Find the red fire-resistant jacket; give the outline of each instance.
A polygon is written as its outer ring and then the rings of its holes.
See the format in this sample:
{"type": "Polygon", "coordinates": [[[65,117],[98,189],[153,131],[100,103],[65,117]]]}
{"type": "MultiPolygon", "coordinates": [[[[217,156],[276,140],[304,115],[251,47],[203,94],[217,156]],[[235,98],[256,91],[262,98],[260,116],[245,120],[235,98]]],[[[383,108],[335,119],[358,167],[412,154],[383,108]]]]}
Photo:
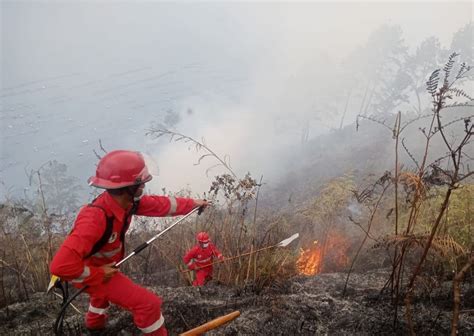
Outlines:
{"type": "MultiPolygon", "coordinates": [[[[103,282],[104,271],[99,267],[121,260],[124,254],[124,248],[120,239],[121,230],[124,225],[128,227],[129,223],[122,223],[130,209],[122,209],[117,202],[107,192],[103,192],[94,202],[94,206],[99,206],[106,210],[107,216],[114,217],[112,233],[108,241],[102,249],[87,259],[84,258],[91,252],[94,245],[103,236],[106,226],[106,217],[103,210],[90,206],[84,206],[80,211],[77,217],[72,230],[54,257],[50,265],[50,272],[66,281],[70,281],[79,286],[84,285],[94,286],[103,282]]],[[[136,215],[157,217],[172,215],[183,215],[188,213],[196,206],[193,199],[160,196],[144,195],[140,200],[136,215]]]]}
{"type": "Polygon", "coordinates": [[[221,258],[222,256],[221,252],[217,249],[215,245],[210,242],[207,248],[203,248],[198,244],[189,250],[183,258],[184,262],[189,267],[195,263],[195,266],[199,268],[208,265],[212,262],[213,257],[221,258]]]}

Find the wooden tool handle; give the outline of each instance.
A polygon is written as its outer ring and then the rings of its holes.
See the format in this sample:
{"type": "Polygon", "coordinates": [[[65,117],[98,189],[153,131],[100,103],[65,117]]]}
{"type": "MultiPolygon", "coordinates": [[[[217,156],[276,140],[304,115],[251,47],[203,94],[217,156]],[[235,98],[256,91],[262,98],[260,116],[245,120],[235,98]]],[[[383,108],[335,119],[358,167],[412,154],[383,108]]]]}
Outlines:
{"type": "Polygon", "coordinates": [[[190,330],[179,335],[181,336],[196,336],[216,328],[224,324],[233,320],[239,316],[240,316],[240,311],[235,311],[231,313],[217,318],[210,321],[202,325],[190,330]]]}

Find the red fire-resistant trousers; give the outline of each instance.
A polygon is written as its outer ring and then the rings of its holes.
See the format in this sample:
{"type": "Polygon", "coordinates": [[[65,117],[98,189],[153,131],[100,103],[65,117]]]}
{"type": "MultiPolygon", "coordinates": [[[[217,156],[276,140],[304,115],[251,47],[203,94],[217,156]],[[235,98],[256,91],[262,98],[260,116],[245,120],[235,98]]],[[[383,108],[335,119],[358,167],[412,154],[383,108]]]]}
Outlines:
{"type": "Polygon", "coordinates": [[[193,286],[201,286],[205,285],[206,282],[212,279],[212,272],[213,272],[212,268],[204,268],[202,269],[196,270],[195,275],[196,277],[193,282],[193,286]]]}
{"type": "Polygon", "coordinates": [[[89,329],[101,329],[105,328],[107,318],[106,309],[109,305],[109,302],[128,310],[133,314],[134,323],[144,334],[152,336],[167,336],[167,331],[163,323],[163,318],[161,314],[161,299],[153,293],[144,288],[137,285],[119,271],[107,282],[97,286],[91,287],[86,290],[90,296],[90,303],[89,310],[86,314],[86,327],[89,329]]]}

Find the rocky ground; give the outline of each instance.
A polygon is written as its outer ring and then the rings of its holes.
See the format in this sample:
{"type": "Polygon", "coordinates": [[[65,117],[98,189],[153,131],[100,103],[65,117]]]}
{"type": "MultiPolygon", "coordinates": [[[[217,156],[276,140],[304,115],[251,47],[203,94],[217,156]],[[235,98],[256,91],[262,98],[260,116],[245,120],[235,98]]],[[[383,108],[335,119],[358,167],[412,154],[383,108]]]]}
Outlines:
{"type": "MultiPolygon", "coordinates": [[[[164,300],[164,315],[170,335],[174,335],[197,326],[216,317],[238,310],[242,315],[235,320],[207,335],[407,335],[406,324],[403,316],[404,306],[399,309],[399,322],[396,328],[393,327],[393,311],[388,298],[379,295],[388,275],[386,269],[351,276],[346,296],[341,295],[345,280],[345,273],[323,274],[311,277],[296,277],[260,291],[251,285],[243,288],[227,287],[213,282],[204,288],[182,287],[152,287],[164,300]]],[[[52,326],[61,300],[51,295],[36,293],[28,302],[18,303],[0,310],[0,335],[52,335],[52,326]]],[[[452,305],[451,282],[447,282],[431,290],[429,294],[419,295],[415,307],[415,322],[417,335],[449,335],[452,305]]],[[[474,335],[474,284],[471,280],[463,285],[463,304],[460,319],[459,335],[474,335]]],[[[139,335],[138,330],[134,328],[130,315],[117,309],[112,309],[107,335],[139,335]]],[[[70,308],[64,329],[66,335],[84,335],[81,315],[70,308]]],[[[85,310],[87,302],[84,296],[74,304],[81,310],[85,310]]]]}

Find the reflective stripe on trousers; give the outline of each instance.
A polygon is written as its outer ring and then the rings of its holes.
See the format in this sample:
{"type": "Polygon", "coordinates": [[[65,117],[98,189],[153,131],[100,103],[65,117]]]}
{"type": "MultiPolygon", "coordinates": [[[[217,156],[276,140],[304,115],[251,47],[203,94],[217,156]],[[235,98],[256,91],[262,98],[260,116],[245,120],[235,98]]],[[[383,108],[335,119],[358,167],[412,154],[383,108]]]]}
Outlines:
{"type": "Polygon", "coordinates": [[[105,315],[106,313],[107,308],[99,308],[95,307],[90,304],[89,307],[88,311],[92,313],[98,314],[101,315],[105,315]]]}
{"type": "Polygon", "coordinates": [[[143,328],[138,328],[144,333],[150,333],[159,329],[164,323],[164,319],[163,315],[160,315],[160,318],[151,325],[147,327],[143,328]]]}

